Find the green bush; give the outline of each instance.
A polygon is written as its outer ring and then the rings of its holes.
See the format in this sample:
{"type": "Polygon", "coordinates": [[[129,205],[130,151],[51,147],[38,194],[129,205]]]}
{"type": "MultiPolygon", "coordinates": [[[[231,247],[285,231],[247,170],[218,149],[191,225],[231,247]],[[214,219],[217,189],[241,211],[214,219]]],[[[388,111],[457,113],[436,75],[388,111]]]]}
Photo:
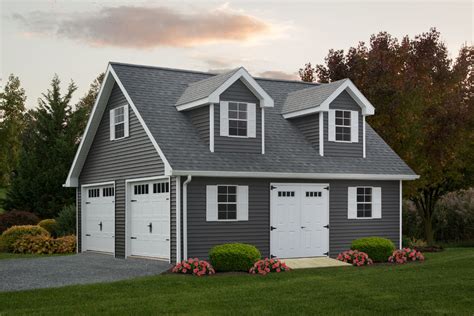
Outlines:
{"type": "Polygon", "coordinates": [[[57,235],[59,236],[74,235],[76,232],[76,209],[74,204],[70,205],[64,207],[59,213],[55,220],[57,224],[57,235]]]}
{"type": "Polygon", "coordinates": [[[386,262],[392,254],[395,249],[395,247],[392,241],[388,239],[379,237],[367,237],[363,238],[357,239],[352,242],[351,249],[354,250],[358,250],[364,252],[368,254],[369,258],[376,262],[386,262]]]}
{"type": "Polygon", "coordinates": [[[228,244],[218,245],[212,248],[209,253],[210,261],[215,270],[219,272],[232,271],[243,271],[248,272],[255,262],[260,259],[261,255],[258,249],[253,245],[238,243],[230,243],[228,244]]]}
{"type": "Polygon", "coordinates": [[[53,236],[57,236],[57,228],[58,226],[56,220],[52,219],[44,219],[39,222],[38,225],[46,230],[53,236]]]}
{"type": "Polygon", "coordinates": [[[15,226],[11,227],[2,233],[1,238],[0,236],[1,241],[0,243],[3,251],[7,251],[9,252],[13,251],[13,244],[19,239],[24,236],[49,236],[48,231],[43,228],[38,226],[28,225],[22,226],[15,226]]]}

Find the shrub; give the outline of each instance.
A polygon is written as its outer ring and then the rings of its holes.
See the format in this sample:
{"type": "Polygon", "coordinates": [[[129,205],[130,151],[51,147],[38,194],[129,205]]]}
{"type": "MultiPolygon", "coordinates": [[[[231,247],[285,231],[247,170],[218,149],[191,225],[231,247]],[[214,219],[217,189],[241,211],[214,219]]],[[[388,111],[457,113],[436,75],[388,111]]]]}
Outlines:
{"type": "Polygon", "coordinates": [[[411,238],[408,243],[408,247],[413,248],[419,248],[426,247],[428,246],[427,242],[421,239],[411,238]]]}
{"type": "Polygon", "coordinates": [[[399,250],[395,250],[392,255],[388,259],[389,262],[401,264],[405,263],[409,261],[424,261],[424,257],[422,253],[413,249],[408,248],[404,248],[399,250]]]}
{"type": "Polygon", "coordinates": [[[57,236],[57,225],[58,227],[56,220],[52,219],[44,219],[38,223],[38,225],[46,230],[53,236],[57,236]]]}
{"type": "Polygon", "coordinates": [[[34,214],[26,211],[13,210],[0,214],[0,234],[9,228],[13,226],[26,225],[35,225],[39,222],[39,218],[34,214]]]}
{"type": "Polygon", "coordinates": [[[351,247],[352,250],[358,250],[359,252],[363,252],[367,254],[373,261],[378,262],[386,262],[388,258],[396,248],[391,240],[379,237],[367,237],[365,238],[361,238],[353,241],[351,247]]]}
{"type": "Polygon", "coordinates": [[[291,269],[283,262],[282,262],[278,259],[271,259],[265,258],[265,259],[257,261],[249,271],[249,273],[255,274],[257,273],[262,275],[266,275],[268,273],[275,272],[277,273],[289,271],[291,269]]]}
{"type": "Polygon", "coordinates": [[[19,239],[24,236],[49,236],[49,233],[43,228],[38,226],[28,225],[22,226],[14,226],[4,231],[0,238],[1,240],[3,250],[11,252],[13,249],[13,244],[19,239]]]}
{"type": "Polygon", "coordinates": [[[216,271],[243,271],[248,272],[255,262],[259,260],[261,256],[259,250],[253,245],[237,243],[228,243],[230,244],[217,245],[210,250],[209,257],[212,265],[216,271]]]}
{"type": "Polygon", "coordinates": [[[57,230],[56,232],[58,236],[73,235],[76,233],[76,210],[75,205],[70,205],[64,207],[59,213],[55,220],[57,224],[57,230]]]}
{"type": "Polygon", "coordinates": [[[373,262],[366,253],[358,251],[359,250],[349,250],[343,252],[338,255],[337,260],[343,261],[344,262],[349,263],[355,266],[369,265],[373,264],[373,262]]]}
{"type": "Polygon", "coordinates": [[[207,275],[211,275],[215,273],[214,268],[206,261],[195,258],[193,259],[189,258],[188,260],[184,260],[173,267],[172,272],[175,273],[192,274],[198,276],[207,275]]]}
{"type": "Polygon", "coordinates": [[[39,235],[35,236],[27,235],[16,240],[13,244],[12,248],[14,253],[31,254],[60,254],[71,253],[75,252],[76,246],[76,240],[75,236],[67,236],[61,237],[56,239],[46,235],[39,235]]]}

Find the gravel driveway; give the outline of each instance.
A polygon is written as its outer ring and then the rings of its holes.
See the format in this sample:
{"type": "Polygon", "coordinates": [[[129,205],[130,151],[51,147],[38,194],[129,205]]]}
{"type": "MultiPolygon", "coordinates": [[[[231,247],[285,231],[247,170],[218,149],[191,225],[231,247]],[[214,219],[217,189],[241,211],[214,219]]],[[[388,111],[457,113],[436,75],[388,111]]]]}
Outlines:
{"type": "Polygon", "coordinates": [[[5,291],[13,291],[42,288],[60,287],[68,285],[107,282],[134,278],[141,276],[157,275],[169,269],[171,265],[163,261],[133,258],[123,259],[116,259],[112,256],[108,255],[93,253],[83,253],[75,255],[25,259],[6,259],[0,260],[0,292],[5,291]]]}

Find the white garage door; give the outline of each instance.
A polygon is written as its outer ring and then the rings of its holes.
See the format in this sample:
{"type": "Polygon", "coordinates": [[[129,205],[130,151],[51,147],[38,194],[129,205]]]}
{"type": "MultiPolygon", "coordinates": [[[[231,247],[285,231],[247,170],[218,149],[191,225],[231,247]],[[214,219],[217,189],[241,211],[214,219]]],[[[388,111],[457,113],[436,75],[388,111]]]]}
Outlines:
{"type": "Polygon", "coordinates": [[[169,182],[150,181],[150,182],[131,183],[130,188],[130,210],[129,219],[130,255],[152,257],[168,259],[170,250],[170,225],[169,182]]]}
{"type": "Polygon", "coordinates": [[[280,258],[288,258],[326,256],[329,249],[329,208],[328,201],[329,191],[324,188],[328,185],[310,184],[273,184],[271,192],[271,254],[280,258]]]}
{"type": "Polygon", "coordinates": [[[83,191],[84,196],[83,217],[83,237],[84,235],[83,249],[88,250],[114,253],[114,235],[115,229],[114,225],[115,205],[115,194],[113,185],[107,185],[109,186],[86,187],[83,191]]]}

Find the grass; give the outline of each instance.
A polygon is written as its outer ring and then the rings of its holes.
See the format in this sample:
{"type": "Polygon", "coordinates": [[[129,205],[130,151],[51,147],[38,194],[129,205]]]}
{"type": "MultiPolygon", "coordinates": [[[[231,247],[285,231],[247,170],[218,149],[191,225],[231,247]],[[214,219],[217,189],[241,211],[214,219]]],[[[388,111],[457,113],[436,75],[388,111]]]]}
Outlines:
{"type": "Polygon", "coordinates": [[[1,215],[4,211],[4,209],[2,207],[2,202],[5,198],[6,197],[6,193],[7,189],[5,188],[1,188],[0,186],[0,213],[1,215]]]}
{"type": "Polygon", "coordinates": [[[50,255],[40,254],[20,254],[8,253],[0,252],[0,260],[7,259],[22,259],[37,258],[54,256],[69,255],[67,254],[54,254],[50,255]]]}
{"type": "Polygon", "coordinates": [[[438,253],[426,254],[426,262],[401,265],[382,265],[358,268],[348,267],[296,270],[286,273],[263,276],[243,275],[219,275],[201,278],[170,274],[118,282],[29,291],[0,293],[0,314],[34,314],[38,315],[91,314],[198,314],[202,315],[221,314],[368,314],[474,314],[474,248],[457,248],[438,253]]]}

